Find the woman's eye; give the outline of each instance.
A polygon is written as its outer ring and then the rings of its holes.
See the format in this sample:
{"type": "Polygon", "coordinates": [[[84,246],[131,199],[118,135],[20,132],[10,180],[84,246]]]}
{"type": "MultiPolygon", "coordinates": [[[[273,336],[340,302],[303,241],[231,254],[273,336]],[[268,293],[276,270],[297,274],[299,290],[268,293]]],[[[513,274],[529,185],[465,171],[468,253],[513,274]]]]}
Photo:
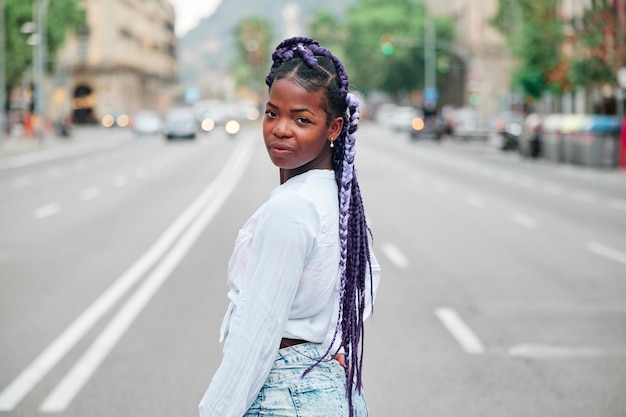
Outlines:
{"type": "Polygon", "coordinates": [[[272,118],[276,116],[276,113],[270,110],[266,110],[265,113],[266,116],[271,117],[272,117],[272,118]]]}
{"type": "Polygon", "coordinates": [[[297,122],[301,123],[306,124],[310,123],[310,120],[306,118],[302,117],[296,118],[297,122]]]}

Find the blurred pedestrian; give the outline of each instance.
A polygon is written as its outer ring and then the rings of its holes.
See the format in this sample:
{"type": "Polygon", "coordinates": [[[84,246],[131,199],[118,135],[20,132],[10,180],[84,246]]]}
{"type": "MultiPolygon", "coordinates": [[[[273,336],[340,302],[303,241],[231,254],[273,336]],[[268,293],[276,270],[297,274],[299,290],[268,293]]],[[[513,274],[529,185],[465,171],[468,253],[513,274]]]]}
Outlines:
{"type": "Polygon", "coordinates": [[[362,389],[363,324],[371,311],[380,276],[380,268],[370,247],[369,234],[354,165],[356,130],[359,117],[359,103],[348,90],[348,76],[340,60],[312,39],[297,37],[281,42],[272,55],[273,64],[266,79],[269,91],[263,123],[263,136],[270,159],[279,168],[280,184],[272,192],[269,199],[256,211],[239,232],[229,264],[229,306],[221,327],[221,340],[225,340],[222,361],[199,405],[200,417],[283,416],[368,416],[362,389]]]}

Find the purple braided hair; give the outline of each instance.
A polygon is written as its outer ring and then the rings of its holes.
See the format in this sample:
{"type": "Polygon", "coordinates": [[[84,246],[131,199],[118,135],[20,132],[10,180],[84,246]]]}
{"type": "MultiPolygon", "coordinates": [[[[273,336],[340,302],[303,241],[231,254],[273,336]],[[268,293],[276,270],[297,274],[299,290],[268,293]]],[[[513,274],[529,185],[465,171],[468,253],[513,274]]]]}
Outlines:
{"type": "MultiPolygon", "coordinates": [[[[333,154],[333,166],[338,187],[339,210],[340,264],[341,279],[338,323],[333,339],[326,354],[329,354],[339,334],[341,335],[340,349],[344,351],[346,360],[345,365],[347,388],[351,417],[353,413],[352,395],[354,384],[359,393],[362,388],[362,372],[365,303],[366,279],[370,279],[370,291],[372,291],[369,239],[371,234],[366,221],[362,200],[354,166],[356,134],[359,118],[359,103],[357,97],[348,92],[348,76],[343,63],[328,50],[320,46],[316,40],[304,37],[293,37],[280,43],[272,55],[273,63],[266,78],[266,83],[270,88],[277,79],[290,78],[309,91],[316,91],[324,89],[328,101],[326,110],[330,119],[341,115],[344,120],[342,131],[334,143],[333,154]]],[[[320,358],[303,376],[324,359],[320,358]]]]}

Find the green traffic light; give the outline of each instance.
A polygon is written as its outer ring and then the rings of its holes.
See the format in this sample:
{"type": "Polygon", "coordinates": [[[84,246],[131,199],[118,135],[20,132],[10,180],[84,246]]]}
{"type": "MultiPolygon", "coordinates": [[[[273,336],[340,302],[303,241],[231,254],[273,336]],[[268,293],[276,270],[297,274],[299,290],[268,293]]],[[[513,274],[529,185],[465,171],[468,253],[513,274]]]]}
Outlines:
{"type": "Polygon", "coordinates": [[[383,43],[381,46],[381,50],[384,55],[391,55],[393,54],[395,49],[392,43],[383,43]]]}

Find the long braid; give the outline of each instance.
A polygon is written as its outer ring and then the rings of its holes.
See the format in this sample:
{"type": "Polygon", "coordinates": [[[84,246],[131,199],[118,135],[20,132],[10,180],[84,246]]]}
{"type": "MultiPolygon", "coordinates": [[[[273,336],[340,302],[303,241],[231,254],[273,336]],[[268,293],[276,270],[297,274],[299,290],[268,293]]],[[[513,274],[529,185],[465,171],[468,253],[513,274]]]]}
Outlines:
{"type": "MultiPolygon", "coordinates": [[[[339,334],[341,335],[340,347],[345,353],[346,393],[349,400],[350,416],[354,414],[352,395],[355,382],[357,391],[361,393],[362,381],[363,345],[366,280],[369,277],[370,291],[373,291],[369,244],[370,233],[366,220],[359,187],[354,166],[356,135],[359,119],[359,103],[356,97],[348,92],[348,76],[343,63],[328,50],[322,47],[313,39],[302,37],[294,37],[281,42],[272,55],[273,63],[265,80],[270,89],[275,79],[288,76],[298,78],[298,82],[314,91],[326,88],[330,108],[329,113],[334,117],[341,115],[344,121],[341,133],[334,143],[332,159],[338,189],[339,209],[340,267],[341,280],[339,294],[340,298],[336,329],[332,340],[324,356],[330,353],[339,334]],[[284,63],[300,58],[307,68],[318,71],[315,75],[326,80],[318,84],[297,75],[299,64],[283,67],[284,63]],[[333,72],[321,63],[320,57],[326,58],[332,62],[333,72]]],[[[324,358],[319,358],[317,362],[305,371],[304,376],[324,358]]],[[[372,292],[369,299],[373,301],[372,292]]]]}

